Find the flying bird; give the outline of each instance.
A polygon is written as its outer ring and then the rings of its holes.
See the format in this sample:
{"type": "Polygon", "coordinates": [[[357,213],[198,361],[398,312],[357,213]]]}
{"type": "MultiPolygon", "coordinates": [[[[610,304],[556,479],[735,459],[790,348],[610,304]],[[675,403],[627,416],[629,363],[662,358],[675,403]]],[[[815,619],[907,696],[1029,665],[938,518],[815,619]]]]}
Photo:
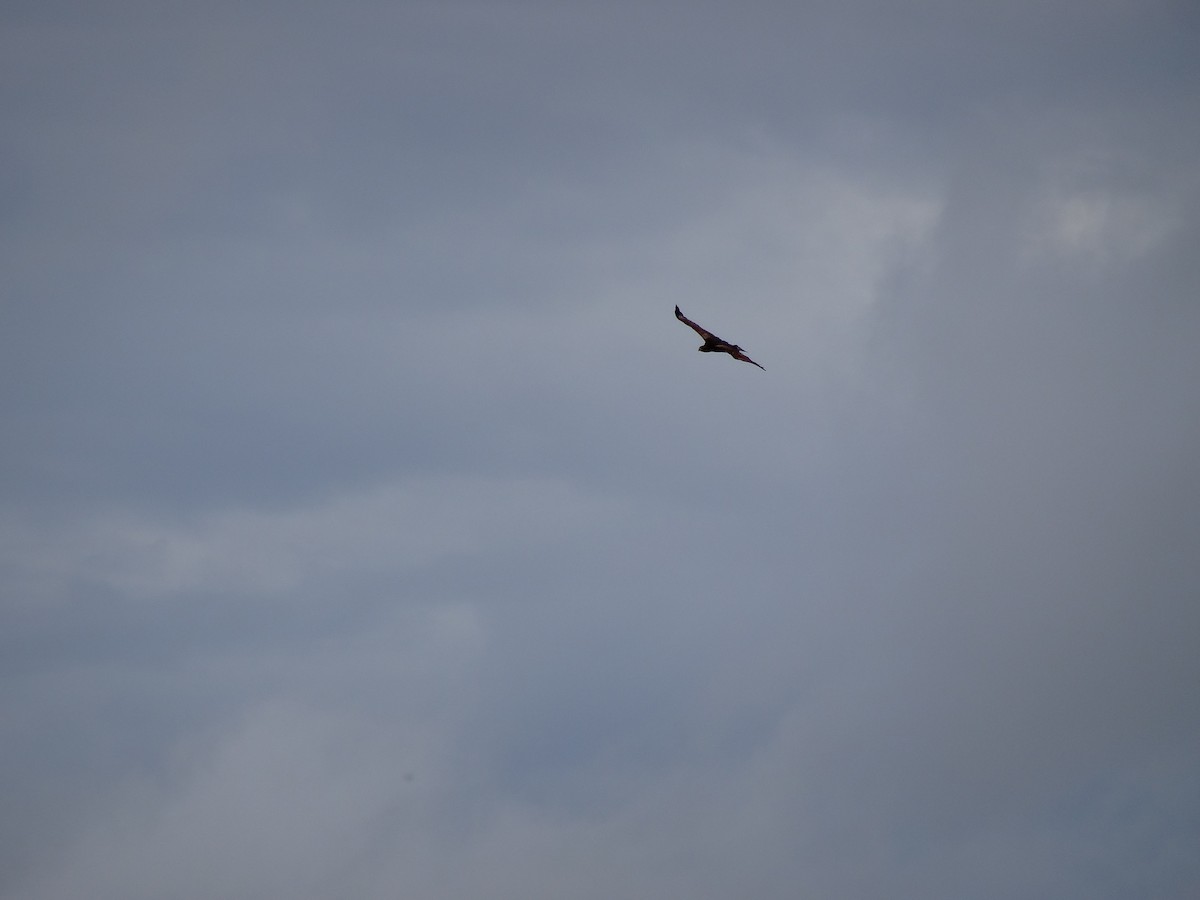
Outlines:
{"type": "Polygon", "coordinates": [[[734,358],[754,365],[765,371],[765,368],[748,357],[740,346],[728,343],[704,329],[683,315],[677,304],[675,310],[675,317],[690,327],[702,337],[704,341],[703,345],[698,348],[699,352],[726,352],[734,358]]]}

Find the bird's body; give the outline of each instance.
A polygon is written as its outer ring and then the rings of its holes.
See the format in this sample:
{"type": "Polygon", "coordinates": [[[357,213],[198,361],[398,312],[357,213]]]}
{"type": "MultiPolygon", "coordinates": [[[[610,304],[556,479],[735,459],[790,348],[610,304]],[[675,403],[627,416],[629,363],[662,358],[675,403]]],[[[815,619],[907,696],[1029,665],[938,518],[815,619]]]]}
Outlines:
{"type": "Polygon", "coordinates": [[[764,367],[745,355],[743,348],[725,341],[704,329],[683,315],[680,309],[676,304],[675,311],[675,317],[696,331],[703,338],[704,343],[698,348],[699,352],[723,352],[738,360],[752,364],[765,371],[764,367]]]}

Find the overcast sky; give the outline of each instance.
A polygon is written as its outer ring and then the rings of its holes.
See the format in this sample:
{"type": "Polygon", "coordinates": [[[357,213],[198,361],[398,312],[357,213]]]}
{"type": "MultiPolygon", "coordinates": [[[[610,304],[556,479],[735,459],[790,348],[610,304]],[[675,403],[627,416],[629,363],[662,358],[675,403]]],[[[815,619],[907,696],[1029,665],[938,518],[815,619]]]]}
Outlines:
{"type": "Polygon", "coordinates": [[[0,889],[3,900],[734,898],[1192,900],[1200,894],[1200,7],[1186,0],[694,2],[36,2],[4,3],[0,28],[0,889]],[[766,366],[695,352],[700,340],[671,315],[674,305],[766,366]]]}

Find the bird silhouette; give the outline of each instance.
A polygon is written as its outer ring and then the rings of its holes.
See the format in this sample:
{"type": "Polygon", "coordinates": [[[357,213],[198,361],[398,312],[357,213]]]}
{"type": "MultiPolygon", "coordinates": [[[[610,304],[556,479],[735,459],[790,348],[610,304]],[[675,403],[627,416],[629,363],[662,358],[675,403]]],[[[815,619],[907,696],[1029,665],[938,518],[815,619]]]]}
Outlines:
{"type": "Polygon", "coordinates": [[[765,371],[765,368],[747,356],[741,347],[725,341],[698,325],[683,315],[677,304],[675,308],[675,317],[690,327],[700,335],[704,341],[703,345],[698,348],[699,352],[722,352],[727,353],[735,359],[752,364],[765,371]]]}

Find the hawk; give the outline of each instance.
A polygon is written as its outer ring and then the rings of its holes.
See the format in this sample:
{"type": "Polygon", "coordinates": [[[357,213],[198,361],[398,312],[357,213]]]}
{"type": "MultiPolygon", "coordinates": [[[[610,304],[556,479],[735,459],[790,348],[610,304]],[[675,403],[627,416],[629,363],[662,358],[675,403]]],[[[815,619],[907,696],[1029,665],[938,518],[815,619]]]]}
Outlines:
{"type": "Polygon", "coordinates": [[[676,304],[675,309],[675,317],[695,331],[704,339],[703,345],[698,348],[699,352],[726,352],[734,358],[754,365],[765,371],[765,368],[745,355],[743,348],[725,341],[704,329],[684,316],[676,304]]]}

